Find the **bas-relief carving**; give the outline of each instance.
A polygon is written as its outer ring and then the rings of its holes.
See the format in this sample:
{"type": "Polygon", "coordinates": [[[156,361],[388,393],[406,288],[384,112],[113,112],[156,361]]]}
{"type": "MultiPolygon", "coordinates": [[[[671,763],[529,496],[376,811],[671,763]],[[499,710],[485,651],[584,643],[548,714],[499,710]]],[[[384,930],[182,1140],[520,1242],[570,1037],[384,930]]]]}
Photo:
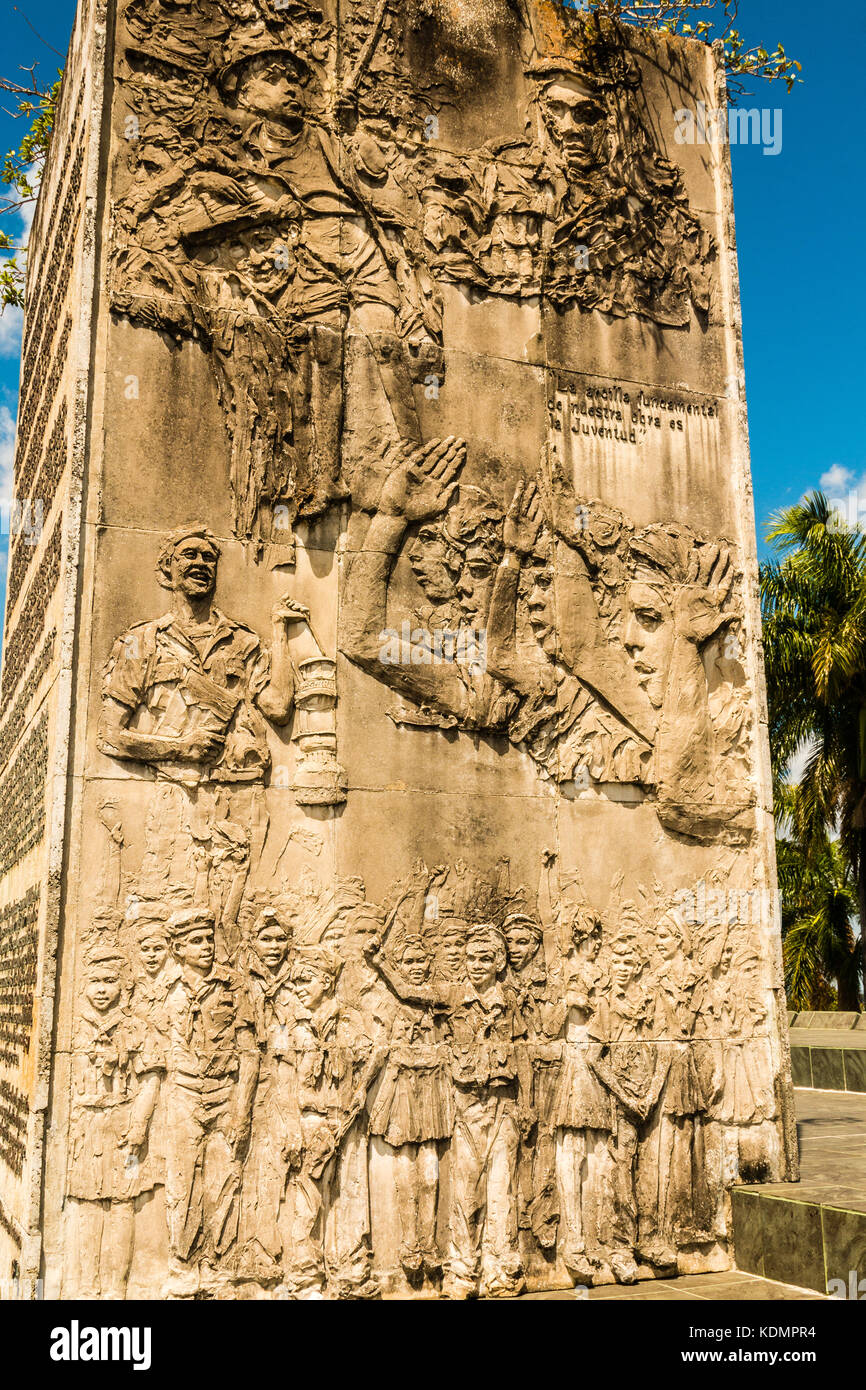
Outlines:
{"type": "MultiPolygon", "coordinates": [[[[122,9],[118,92],[127,129],[111,217],[111,306],[140,325],[202,340],[225,412],[235,537],[272,569],[296,563],[294,524],[329,512],[341,531],[335,651],[324,650],[305,607],[287,595],[273,609],[269,633],[218,607],[220,545],[204,525],[183,526],[164,539],[156,568],[168,602],[117,638],[105,664],[97,746],[119,777],[97,807],[101,861],[80,940],[72,1050],[63,1296],[271,1297],[508,1296],[553,1283],[613,1283],[726,1263],[728,1186],[740,1176],[782,1175],[769,992],[753,920],[686,918],[671,885],[614,882],[606,901],[591,902],[575,870],[538,845],[538,886],[513,885],[506,836],[452,864],[421,861],[372,901],[362,879],[336,876],[330,835],[349,790],[336,739],[362,732],[337,684],[337,652],[378,682],[376,711],[403,727],[473,734],[567,802],[588,796],[652,806],[664,845],[719,846],[722,882],[751,871],[724,845],[753,848],[753,699],[741,662],[743,579],[736,546],[666,519],[645,527],[581,490],[580,470],[541,438],[491,476],[461,438],[424,436],[417,387],[445,375],[441,286],[449,282],[478,297],[641,317],[680,329],[708,309],[714,249],[640,116],[639,69],[624,52],[543,61],[519,25],[522,138],[460,150],[424,138],[427,113],[445,116],[471,93],[471,43],[434,90],[422,90],[409,56],[414,7],[355,5],[341,18],[339,63],[333,18],[298,2],[264,18],[241,0],[130,0],[122,9]],[[292,819],[268,750],[293,744],[292,819]]],[[[370,840],[350,855],[361,872],[382,853],[370,840]]],[[[457,769],[468,741],[450,744],[457,769]]]]}
{"type": "Polygon", "coordinates": [[[394,466],[368,527],[349,550],[341,627],[342,652],[403,697],[391,716],[400,724],[500,734],[529,754],[540,775],[562,785],[631,788],[654,799],[665,828],[693,839],[746,839],[752,829],[751,716],[738,636],[741,619],[739,580],[729,544],[703,538],[681,524],[660,524],[637,530],[617,509],[578,497],[555,457],[546,453],[535,481],[520,482],[509,500],[460,483],[467,450],[459,439],[426,444],[394,466]]]}
{"type": "MultiPolygon", "coordinates": [[[[422,862],[378,904],[368,902],[360,880],[282,885],[261,873],[269,757],[265,725],[286,726],[308,670],[332,728],[312,733],[332,765],[311,804],[335,804],[346,795],[335,757],[333,664],[321,652],[298,659],[314,640],[306,608],[287,598],[274,608],[271,646],[215,606],[220,547],[205,527],[187,526],[165,539],[156,568],[170,608],[119,637],[105,667],[99,749],[132,769],[150,802],[136,870],[116,801],[100,802],[105,854],[87,946],[74,1052],[69,1207],[79,1265],[67,1276],[84,1295],[121,1296],[132,1264],[140,1200],[162,1188],[165,1263],[147,1274],[170,1297],[372,1297],[397,1290],[453,1298],[513,1295],[538,1278],[633,1282],[725,1251],[724,1191],[745,1162],[766,1173],[779,1168],[767,1005],[748,928],[692,929],[658,884],[636,905],[616,887],[603,912],[591,910],[573,875],[553,884],[547,855],[538,894],[511,886],[507,859],[487,877],[462,862],[429,870],[422,862]],[[380,1251],[371,1234],[381,1222],[391,1234],[380,1251]],[[97,1162],[83,1137],[100,1132],[97,1162]]],[[[382,631],[393,562],[411,528],[429,529],[409,563],[439,622],[487,629],[487,669],[458,670],[458,662],[393,664],[395,689],[470,730],[503,728],[554,781],[575,780],[576,754],[606,734],[604,776],[655,789],[663,824],[680,814],[692,839],[724,828],[724,804],[697,800],[712,784],[713,690],[701,649],[737,618],[730,551],[673,525],[636,530],[614,509],[577,502],[550,460],[502,506],[459,480],[466,446],[452,438],[417,449],[388,479],[365,543],[346,564],[341,628],[345,653],[368,665],[359,639],[382,631]],[[531,741],[545,697],[565,686],[548,741],[531,741]],[[628,739],[636,756],[616,763],[628,739]]],[[[297,841],[312,862],[322,844],[300,828],[297,841]]]]}
{"type": "Polygon", "coordinates": [[[235,922],[247,876],[260,856],[269,825],[263,789],[271,767],[266,725],[283,729],[297,709],[295,799],[301,805],[337,805],[345,799],[345,776],[336,758],[334,661],[326,656],[314,635],[306,608],[287,596],[272,611],[272,642],[267,648],[251,628],[226,616],[215,604],[220,546],[205,526],[180,527],[166,539],[157,562],[157,579],[170,595],[169,609],[159,617],[136,624],[116,640],[105,668],[98,736],[99,751],[149,773],[156,784],[149,819],[148,848],[136,888],[146,896],[160,894],[165,883],[194,881],[197,901],[214,903],[222,922],[235,922]]]}
{"type": "Polygon", "coordinates": [[[629,1282],[686,1267],[691,1255],[723,1251],[728,1234],[724,1188],[741,1170],[775,1172],[779,1160],[765,989],[747,921],[691,922],[657,883],[626,901],[617,879],[601,912],[588,905],[573,874],[559,878],[548,855],[537,891],[511,886],[508,865],[479,874],[465,861],[429,868],[421,862],[376,905],[356,878],[323,886],[310,874],[296,887],[255,889],[244,900],[235,937],[220,931],[211,907],[132,899],[125,913],[95,921],[88,935],[73,1044],[68,1219],[71,1223],[66,1295],[123,1297],[144,1197],[164,1202],[161,1265],[145,1271],[151,1287],[169,1297],[368,1297],[403,1291],[455,1298],[514,1295],[538,1277],[585,1283],[629,1282]],[[388,1231],[380,1249],[371,1232],[388,1231]]]}
{"type": "Polygon", "coordinates": [[[202,339],[210,354],[231,440],[230,478],[236,534],[276,563],[291,563],[287,526],[347,499],[372,506],[392,449],[423,442],[412,383],[444,380],[442,284],[450,282],[485,296],[644,317],[662,325],[683,326],[708,310],[713,242],[688,207],[680,174],[658,151],[641,113],[639,66],[623,49],[594,45],[579,58],[539,59],[528,31],[521,38],[525,138],[460,151],[438,143],[439,113],[468,95],[415,70],[399,6],[354,6],[341,19],[338,57],[335,22],[324,12],[300,3],[265,18],[225,1],[178,13],[156,0],[130,0],[125,7],[119,82],[125,146],[113,212],[111,290],[113,308],[140,324],[202,339]]]}

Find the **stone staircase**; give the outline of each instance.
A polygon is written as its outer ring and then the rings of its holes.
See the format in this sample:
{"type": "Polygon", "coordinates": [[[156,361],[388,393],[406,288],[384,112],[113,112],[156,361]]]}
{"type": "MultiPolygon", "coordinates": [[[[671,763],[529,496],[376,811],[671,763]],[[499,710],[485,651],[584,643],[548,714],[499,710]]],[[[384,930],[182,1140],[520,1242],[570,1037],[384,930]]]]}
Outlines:
{"type": "MultiPolygon", "coordinates": [[[[848,1055],[866,1057],[866,1049],[854,1048],[806,1044],[796,1046],[792,1028],[792,1056],[800,1055],[801,1077],[809,1064],[822,1083],[821,1089],[796,1089],[796,1102],[801,1160],[801,1182],[737,1187],[732,1192],[735,1261],[737,1269],[762,1278],[839,1297],[866,1299],[866,1094],[856,1094],[853,1087],[832,1091],[822,1084],[830,1073],[821,1057],[816,1067],[814,1054],[829,1050],[844,1054],[842,1076],[848,1076],[848,1055]]],[[[858,1035],[866,1043],[866,1032],[858,1035]]]]}
{"type": "Polygon", "coordinates": [[[845,1091],[866,1094],[866,1013],[803,1013],[789,1014],[793,1083],[797,1087],[829,1091],[845,1091]]]}

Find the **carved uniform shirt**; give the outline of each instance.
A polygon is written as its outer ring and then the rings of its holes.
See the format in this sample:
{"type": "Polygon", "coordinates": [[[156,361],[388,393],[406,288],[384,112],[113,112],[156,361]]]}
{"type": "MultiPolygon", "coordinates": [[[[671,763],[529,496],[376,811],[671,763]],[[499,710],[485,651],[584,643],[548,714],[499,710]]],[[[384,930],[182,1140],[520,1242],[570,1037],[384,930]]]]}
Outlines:
{"type": "Polygon", "coordinates": [[[168,960],[155,977],[141,971],[135,979],[130,1000],[130,1008],[135,1015],[144,1019],[152,1026],[159,1027],[168,993],[179,973],[178,966],[168,960]]]}
{"type": "Polygon", "coordinates": [[[78,1022],[73,1043],[70,1154],[68,1194],[81,1200],[129,1200],[153,1188],[156,1180],[147,1148],[133,1159],[123,1142],[132,1123],[135,1100],[147,1075],[162,1072],[166,1065],[160,1040],[142,1019],[132,1017],[122,1005],[103,1015],[86,1005],[78,1022]]]}
{"type": "Polygon", "coordinates": [[[517,1078],[515,1042],[527,1036],[526,1025],[517,1009],[501,986],[497,985],[483,997],[470,987],[466,989],[462,1000],[451,1012],[449,1024],[453,1080],[459,1088],[478,1090],[487,1088],[515,1090],[517,1078]]]}
{"type": "Polygon", "coordinates": [[[231,969],[215,967],[208,976],[192,984],[181,974],[168,992],[163,1017],[163,1030],[167,1036],[168,1078],[177,1085],[215,1103],[228,1099],[239,1071],[241,1051],[257,1051],[253,1008],[238,976],[231,969]]]}
{"type": "Polygon", "coordinates": [[[624,991],[613,987],[609,998],[600,998],[596,1011],[587,1028],[587,1038],[606,1047],[610,1069],[623,1091],[637,1103],[641,1102],[649,1090],[655,1068],[654,1047],[646,1041],[647,1013],[650,1002],[641,990],[631,986],[624,991]]]}
{"type": "Polygon", "coordinates": [[[364,1021],[359,1013],[332,1000],[312,1013],[297,1001],[295,1008],[292,1041],[298,1078],[298,1101],[302,1113],[313,1113],[327,1117],[336,1128],[348,1107],[352,1094],[356,1070],[372,1050],[366,1034],[364,1021]]]}
{"type": "Polygon", "coordinates": [[[244,1165],[239,1242],[242,1248],[259,1246],[275,1261],[283,1251],[279,1226],[279,1214],[285,1193],[287,1164],[284,1154],[289,1150],[300,1151],[303,1143],[292,1035],[296,998],[290,986],[291,961],[287,958],[275,973],[265,966],[254,951],[246,962],[247,986],[256,1021],[258,1037],[263,1049],[254,1102],[249,1151],[244,1165]]]}
{"type": "Polygon", "coordinates": [[[364,202],[346,186],[351,180],[339,147],[327,134],[308,124],[297,134],[265,120],[250,127],[244,138],[244,149],[255,164],[278,176],[305,212],[296,251],[296,270],[291,288],[279,305],[282,312],[305,319],[343,306],[347,295],[354,303],[373,302],[400,309],[400,294],[381,248],[367,229],[358,225],[364,202]]]}
{"type": "MultiPolygon", "coordinates": [[[[165,1005],[168,993],[179,975],[179,967],[175,961],[168,959],[155,977],[142,970],[134,980],[129,1006],[134,1016],[143,1020],[150,1030],[158,1036],[161,1048],[165,1051],[166,1039],[162,1031],[165,1019],[165,1005]]],[[[149,1128],[149,1160],[154,1177],[158,1183],[164,1182],[165,1157],[167,1146],[165,1086],[161,1086],[149,1128]]]]}
{"type": "Polygon", "coordinates": [[[544,1007],[548,994],[548,980],[543,951],[540,947],[519,971],[509,964],[504,979],[504,986],[525,1023],[530,1034],[534,1036],[545,1033],[544,1007]]]}
{"type": "Polygon", "coordinates": [[[264,965],[252,951],[246,963],[246,980],[245,989],[254,1021],[256,1037],[262,1049],[256,1100],[257,1106],[275,1101],[278,1105],[285,1098],[279,1095],[280,1090],[291,1091],[293,1100],[296,1089],[292,1035],[297,1000],[290,983],[291,961],[288,957],[274,974],[264,965]]]}
{"type": "Polygon", "coordinates": [[[582,1000],[581,1006],[566,1000],[564,1008],[562,1050],[563,1066],[554,1106],[553,1124],[556,1128],[577,1130],[588,1129],[610,1131],[614,1126],[614,1111],[611,1098],[587,1063],[587,1051],[595,1044],[591,1035],[591,1023],[595,1000],[601,981],[601,973],[595,960],[579,960],[563,991],[582,1000]]]}
{"type": "Polygon", "coordinates": [[[402,1001],[394,1014],[387,1057],[381,1081],[370,1110],[370,1133],[383,1137],[394,1148],[407,1143],[421,1143],[449,1138],[453,1127],[452,1091],[447,1071],[447,1048],[442,1040],[443,1024],[433,1008],[402,1001]]]}
{"type": "Polygon", "coordinates": [[[702,1085],[697,1068],[695,1051],[690,1042],[694,1032],[696,1012],[694,996],[699,980],[697,971],[686,961],[676,960],[664,962],[653,979],[654,997],[652,1016],[652,1033],[659,1041],[660,1056],[667,1054],[668,1070],[661,1096],[662,1113],[684,1116],[701,1112],[706,1108],[702,1085]]]}
{"type": "Polygon", "coordinates": [[[262,964],[253,952],[246,962],[247,989],[255,1018],[257,1035],[266,1044],[268,1052],[274,1055],[285,1055],[288,1048],[290,1031],[293,1021],[296,998],[290,984],[291,961],[288,957],[277,971],[273,972],[262,964]]]}
{"type": "MultiPolygon", "coordinates": [[[[160,777],[193,786],[202,781],[241,782],[261,781],[270,763],[265,722],[254,703],[270,680],[270,657],[257,635],[249,628],[213,609],[210,623],[185,629],[172,613],[133,627],[116,641],[107,665],[103,693],[133,712],[128,728],[139,733],[178,737],[198,729],[215,734],[221,743],[209,766],[164,760],[153,763],[160,777]]],[[[129,756],[102,742],[102,751],[111,756],[129,756]]]]}

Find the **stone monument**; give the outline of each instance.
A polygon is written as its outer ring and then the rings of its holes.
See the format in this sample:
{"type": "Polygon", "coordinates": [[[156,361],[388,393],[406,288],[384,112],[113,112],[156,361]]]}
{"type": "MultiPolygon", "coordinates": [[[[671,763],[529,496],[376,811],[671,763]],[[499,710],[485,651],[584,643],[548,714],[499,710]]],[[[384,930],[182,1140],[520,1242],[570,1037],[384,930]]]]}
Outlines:
{"type": "Polygon", "coordinates": [[[726,104],[722,58],[700,43],[607,28],[548,0],[297,0],[81,0],[31,244],[15,481],[33,523],[12,539],[0,699],[3,815],[0,905],[0,1275],[53,1298],[485,1298],[728,1268],[731,1184],[796,1178],[730,179],[724,150],[677,143],[676,110],[726,104]]]}

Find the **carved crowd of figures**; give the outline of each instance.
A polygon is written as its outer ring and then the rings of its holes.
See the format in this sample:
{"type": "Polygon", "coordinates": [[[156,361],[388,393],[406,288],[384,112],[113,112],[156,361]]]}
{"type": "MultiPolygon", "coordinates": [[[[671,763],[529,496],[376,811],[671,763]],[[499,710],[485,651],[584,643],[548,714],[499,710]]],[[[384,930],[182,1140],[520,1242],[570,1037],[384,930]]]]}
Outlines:
{"type": "Polygon", "coordinates": [[[655,798],[663,825],[693,839],[744,838],[752,828],[749,697],[737,634],[742,615],[731,548],[674,523],[637,530],[617,509],[579,498],[554,452],[545,450],[536,480],[521,483],[507,500],[459,482],[467,453],[461,440],[433,441],[394,464],[371,519],[349,552],[340,642],[342,653],[404,697],[391,717],[405,726],[451,728],[502,736],[527,752],[541,775],[558,783],[630,785],[655,798]],[[436,634],[483,634],[483,658],[469,661],[433,659],[436,634]],[[400,576],[404,556],[413,582],[400,576]]]}
{"type": "MultiPolygon", "coordinates": [[[[764,1015],[759,989],[727,989],[736,930],[693,944],[686,921],[657,897],[648,908],[618,903],[601,923],[583,900],[549,887],[544,912],[503,876],[492,886],[462,864],[430,873],[422,866],[380,906],[367,901],[360,881],[263,891],[258,871],[268,830],[269,734],[292,719],[303,660],[324,663],[305,608],[287,596],[274,607],[271,645],[215,605],[221,547],[205,526],[180,527],[163,542],[156,569],[169,608],[118,637],[106,663],[98,737],[101,752],[148,775],[144,853],[132,885],[123,876],[124,828],[113,802],[101,808],[109,849],[88,950],[74,1052],[69,1208],[77,1218],[81,1293],[121,1297],[133,1255],[137,1213],[148,1193],[165,1192],[167,1295],[220,1296],[242,1288],[305,1296],[374,1297],[381,1286],[370,1232],[382,1220],[399,1231],[397,1262],[410,1286],[456,1297],[513,1295],[523,1287],[528,1244],[583,1283],[675,1270],[679,1252],[725,1240],[723,1187],[738,1170],[741,1130],[775,1115],[766,1042],[753,1036],[764,1015]],[[388,1210],[378,1212],[370,1171],[383,1153],[392,1165],[388,1210]]],[[[388,612],[389,573],[409,527],[427,529],[408,554],[419,588],[435,601],[435,622],[487,624],[487,669],[411,661],[376,670],[433,715],[446,709],[461,728],[486,729],[497,707],[524,730],[521,741],[537,760],[537,730],[557,715],[547,746],[554,757],[588,708],[596,710],[594,731],[637,741],[639,720],[661,710],[650,754],[661,767],[673,757],[662,736],[671,678],[702,681],[703,705],[692,691],[692,710],[709,725],[709,686],[698,646],[727,620],[733,568],[727,551],[674,526],[637,532],[610,509],[578,507],[550,461],[502,507],[458,483],[466,446],[450,439],[414,450],[384,487],[366,543],[349,554],[341,630],[344,653],[363,666],[388,612]],[[551,588],[574,626],[565,626],[545,591],[551,588]],[[563,498],[580,534],[562,524],[563,498]],[[563,685],[567,699],[544,704],[563,685]]],[[[326,805],[341,799],[333,765],[317,786],[326,805]]],[[[693,739],[684,766],[698,768],[693,739]]]]}
{"type": "Polygon", "coordinates": [[[709,312],[712,244],[641,114],[640,67],[621,46],[574,47],[573,58],[540,58],[534,5],[498,0],[483,8],[514,41],[525,128],[519,138],[467,149],[435,133],[473,94],[466,53],[425,86],[412,47],[422,23],[443,24],[440,0],[356,0],[336,15],[300,0],[265,8],[251,0],[127,0],[119,8],[117,106],[126,123],[110,219],[111,309],[136,325],[200,342],[224,409],[234,541],[256,577],[294,564],[296,531],[327,514],[340,534],[335,651],[324,650],[308,608],[286,594],[261,632],[217,606],[222,544],[204,524],[183,524],[162,542],[156,566],[166,608],[117,636],[106,661],[96,744],[123,790],[98,808],[108,850],[82,940],[72,1051],[67,1203],[71,1283],[82,1297],[123,1297],[137,1260],[159,1270],[165,1297],[374,1297],[397,1290],[460,1298],[515,1295],[544,1268],[585,1285],[666,1274],[727,1242],[725,1187],[777,1144],[765,989],[751,930],[734,915],[721,927],[688,919],[660,886],[591,907],[569,867],[546,855],[538,893],[511,886],[509,866],[419,865],[376,902],[359,879],[289,875],[271,853],[275,747],[290,742],[295,816],[288,834],[314,858],[324,845],[313,826],[336,816],[351,792],[338,750],[337,681],[377,680],[382,708],[398,726],[471,733],[565,797],[654,803],[660,836],[740,847],[754,830],[750,697],[740,650],[743,580],[733,546],[667,520],[638,529],[621,511],[582,495],[553,438],[533,441],[519,469],[482,463],[459,437],[423,437],[420,386],[444,380],[443,310],[447,285],[471,295],[636,316],[678,328],[709,312]],[[143,848],[130,880],[121,805],[134,802],[143,848]]]}
{"type": "Polygon", "coordinates": [[[68,1186],[82,1297],[124,1297],[143,1197],[165,1189],[165,1296],[375,1297],[395,1274],[373,1259],[371,1230],[385,1222],[397,1231],[397,1261],[411,1287],[453,1298],[512,1296],[521,1290],[530,1248],[561,1264],[576,1283],[623,1281],[676,1270],[679,1252],[725,1242],[724,1185],[736,1171],[743,1127],[760,1126],[777,1114],[763,1038],[755,1036],[766,1011],[744,926],[689,924],[657,888],[632,903],[615,891],[602,919],[569,891],[558,894],[555,921],[524,888],[512,892],[506,864],[492,880],[459,863],[430,870],[420,863],[381,906],[368,902],[360,880],[249,896],[232,953],[211,908],[135,900],[117,930],[100,923],[87,952],[73,1050],[72,1125],[68,1186]],[[371,1166],[381,1154],[391,1163],[391,1182],[370,1183],[371,1166]]]}

